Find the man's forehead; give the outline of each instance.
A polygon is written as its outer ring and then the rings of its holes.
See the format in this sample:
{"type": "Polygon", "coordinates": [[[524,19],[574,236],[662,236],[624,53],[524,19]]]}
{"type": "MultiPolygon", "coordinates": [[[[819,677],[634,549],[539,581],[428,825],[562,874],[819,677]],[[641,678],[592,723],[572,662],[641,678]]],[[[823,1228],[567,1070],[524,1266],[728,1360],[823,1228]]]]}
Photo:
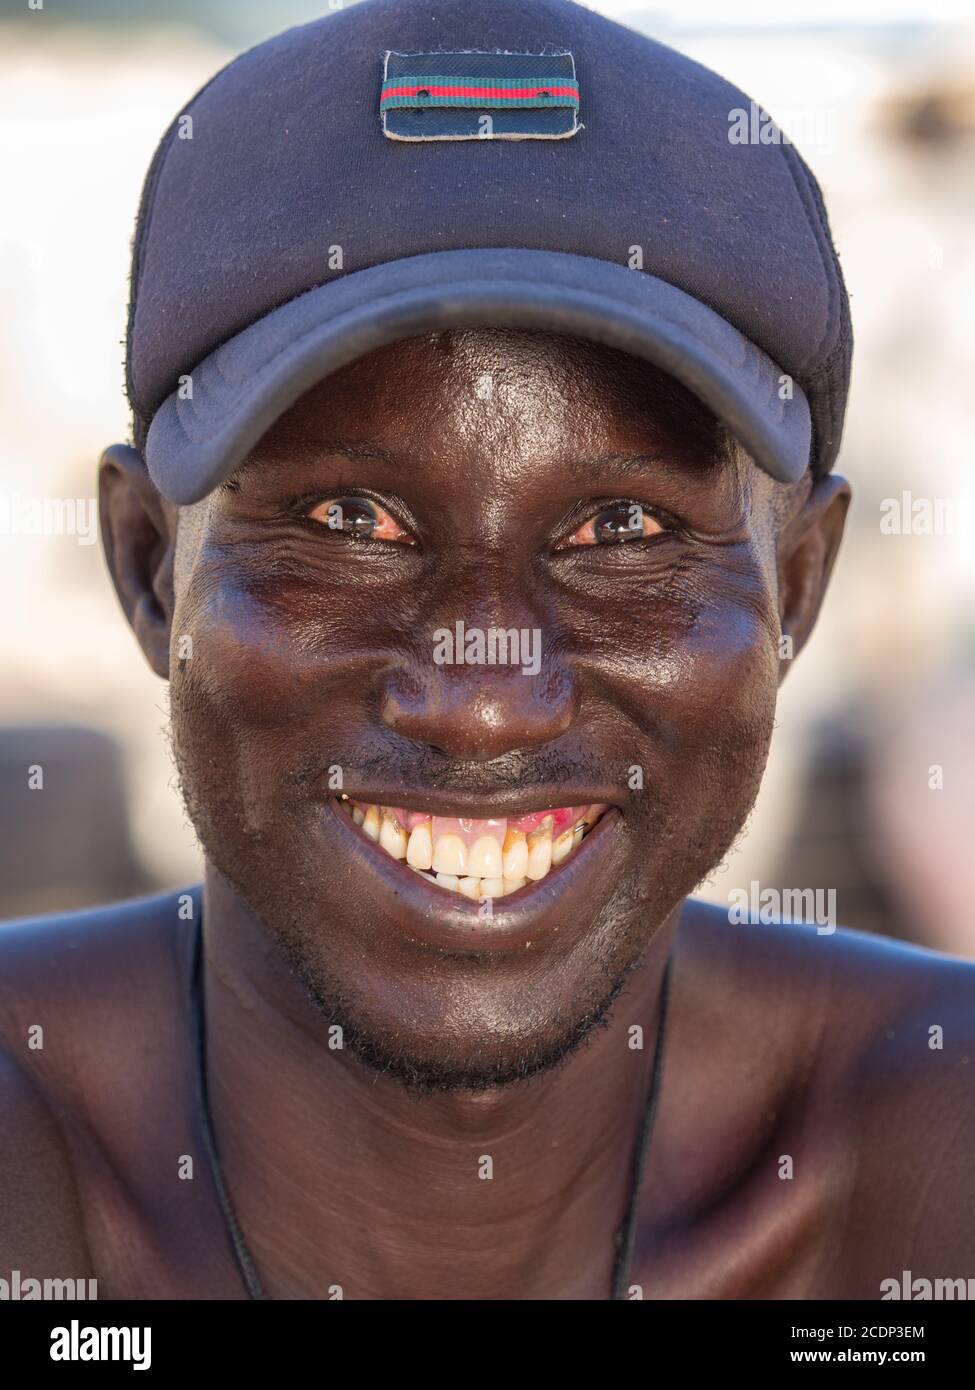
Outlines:
{"type": "Polygon", "coordinates": [[[273,423],[252,454],[265,457],[300,446],[332,451],[351,458],[370,456],[396,464],[416,441],[451,431],[490,438],[499,431],[519,430],[557,446],[561,435],[578,438],[581,469],[587,455],[639,454],[656,439],[695,448],[702,456],[724,458],[727,431],[701,401],[674,379],[640,358],[595,342],[552,333],[500,328],[473,328],[425,335],[379,348],[318,382],[273,423]],[[630,435],[630,448],[614,447],[613,441],[630,435]]]}

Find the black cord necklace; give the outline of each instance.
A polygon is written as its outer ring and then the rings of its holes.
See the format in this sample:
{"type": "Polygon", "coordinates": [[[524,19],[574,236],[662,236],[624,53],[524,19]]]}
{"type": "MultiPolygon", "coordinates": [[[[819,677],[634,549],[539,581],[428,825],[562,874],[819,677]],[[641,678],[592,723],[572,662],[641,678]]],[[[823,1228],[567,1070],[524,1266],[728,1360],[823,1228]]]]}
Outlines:
{"type": "MultiPolygon", "coordinates": [[[[190,1005],[196,1057],[197,1099],[205,1151],[220,1206],[243,1284],[252,1300],[267,1300],[266,1294],[234,1209],[218,1154],[209,1099],[206,1060],[206,1035],[203,980],[202,917],[200,912],[195,932],[190,1005]]],[[[642,1179],[655,1121],[662,1075],[672,956],[667,959],[661,982],[654,1059],[645,1103],[633,1149],[626,1208],[614,1240],[614,1261],[610,1292],[610,1300],[627,1300],[628,1280],[636,1232],[636,1217],[642,1179]]]]}

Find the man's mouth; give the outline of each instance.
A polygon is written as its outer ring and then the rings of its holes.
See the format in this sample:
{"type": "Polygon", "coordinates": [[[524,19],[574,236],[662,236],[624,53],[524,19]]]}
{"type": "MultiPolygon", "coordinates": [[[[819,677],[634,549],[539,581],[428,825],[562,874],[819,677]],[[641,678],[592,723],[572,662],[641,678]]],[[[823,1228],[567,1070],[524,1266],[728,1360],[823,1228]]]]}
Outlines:
{"type": "Polygon", "coordinates": [[[336,802],[369,839],[389,855],[440,887],[474,900],[501,898],[542,879],[569,859],[608,808],[607,802],[539,810],[518,816],[482,819],[438,815],[360,801],[342,794],[336,802]]]}

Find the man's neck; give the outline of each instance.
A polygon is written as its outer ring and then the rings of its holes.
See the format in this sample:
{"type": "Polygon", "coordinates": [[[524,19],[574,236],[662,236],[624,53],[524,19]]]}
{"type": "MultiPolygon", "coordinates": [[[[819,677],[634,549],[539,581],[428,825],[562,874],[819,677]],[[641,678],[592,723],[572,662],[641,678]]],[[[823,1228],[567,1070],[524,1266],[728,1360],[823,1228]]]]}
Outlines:
{"type": "Polygon", "coordinates": [[[605,1021],[564,1063],[527,1081],[485,1091],[418,1094],[330,1045],[330,1025],[291,970],[282,950],[219,874],[208,872],[205,890],[205,993],[210,1098],[222,1166],[242,1228],[269,1296],[326,1298],[337,1285],[345,1297],[394,1298],[600,1297],[609,1295],[615,1233],[622,1219],[630,1184],[632,1151],[652,1066],[661,980],[678,913],[667,919],[605,1021]],[[634,1047],[633,1024],[642,1028],[642,1047],[634,1047]]]}

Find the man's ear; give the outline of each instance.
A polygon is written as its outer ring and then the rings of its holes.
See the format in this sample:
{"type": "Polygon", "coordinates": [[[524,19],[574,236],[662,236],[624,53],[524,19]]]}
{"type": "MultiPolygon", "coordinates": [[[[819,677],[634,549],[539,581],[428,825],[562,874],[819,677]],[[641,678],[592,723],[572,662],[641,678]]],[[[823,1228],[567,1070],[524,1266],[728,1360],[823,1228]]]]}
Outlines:
{"type": "MultiPolygon", "coordinates": [[[[817,619],[843,533],[851,495],[850,484],[843,478],[830,473],[815,480],[801,508],[783,528],[778,545],[779,605],[782,635],[792,640],[788,655],[796,657],[805,644],[817,619]]],[[[792,663],[788,659],[780,662],[780,683],[792,663]]]]}
{"type": "Polygon", "coordinates": [[[165,680],[169,675],[169,642],[174,603],[173,578],[177,509],[163,498],[152,482],[140,453],[126,445],[112,445],[102,455],[99,470],[99,510],[102,541],[108,565],[119,600],[151,668],[165,680]]]}

